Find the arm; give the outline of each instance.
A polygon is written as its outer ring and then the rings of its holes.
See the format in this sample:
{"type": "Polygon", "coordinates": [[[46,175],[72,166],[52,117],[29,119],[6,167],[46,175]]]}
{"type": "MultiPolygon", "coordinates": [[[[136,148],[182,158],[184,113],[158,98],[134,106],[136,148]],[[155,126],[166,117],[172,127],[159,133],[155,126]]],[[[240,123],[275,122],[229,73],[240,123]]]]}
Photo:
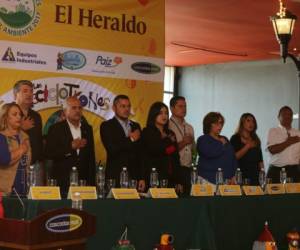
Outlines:
{"type": "Polygon", "coordinates": [[[178,142],[178,147],[179,151],[183,149],[186,145],[192,144],[194,143],[193,138],[193,137],[189,135],[186,135],[184,136],[182,141],[178,142]]]}
{"type": "Polygon", "coordinates": [[[9,148],[5,136],[1,136],[0,139],[0,148],[1,152],[0,161],[0,165],[7,166],[14,164],[19,161],[23,154],[27,153],[27,152],[29,148],[29,143],[28,139],[25,141],[21,143],[19,147],[11,151],[9,151],[9,148]]]}
{"type": "Polygon", "coordinates": [[[256,147],[256,143],[253,141],[250,142],[245,144],[242,143],[239,135],[237,134],[235,134],[231,139],[230,141],[235,151],[235,155],[237,160],[241,159],[251,148],[256,147]]]}
{"type": "Polygon", "coordinates": [[[72,154],[72,145],[71,141],[70,144],[67,139],[65,134],[66,134],[61,127],[55,126],[59,123],[52,125],[49,129],[46,141],[46,145],[45,150],[47,158],[53,160],[64,159],[72,154]]]}
{"type": "Polygon", "coordinates": [[[160,133],[160,132],[153,130],[155,129],[149,128],[145,128],[143,131],[142,135],[143,145],[149,152],[150,154],[155,155],[163,155],[167,153],[168,154],[166,151],[167,149],[170,145],[168,142],[170,140],[162,139],[160,133]]]}
{"type": "Polygon", "coordinates": [[[268,135],[268,149],[271,154],[276,154],[281,152],[287,148],[288,147],[296,143],[300,142],[300,138],[297,136],[291,136],[289,135],[291,134],[287,133],[288,136],[286,140],[280,143],[273,143],[272,141],[275,136],[276,139],[276,135],[274,135],[275,130],[270,130],[270,131],[268,135]]]}
{"type": "Polygon", "coordinates": [[[216,158],[220,156],[224,153],[224,147],[222,143],[215,140],[206,136],[201,136],[203,137],[199,137],[197,143],[197,149],[198,153],[200,156],[202,155],[207,158],[216,158]]]}
{"type": "Polygon", "coordinates": [[[126,151],[130,150],[133,145],[136,142],[132,142],[130,138],[129,137],[121,136],[123,137],[119,136],[118,135],[112,126],[113,124],[111,123],[103,122],[100,127],[100,133],[101,139],[105,148],[109,154],[113,154],[114,155],[119,154],[119,152],[126,151]]]}
{"type": "Polygon", "coordinates": [[[276,154],[281,152],[287,148],[288,147],[294,144],[299,142],[300,141],[298,136],[294,136],[292,137],[288,137],[287,140],[281,143],[269,146],[268,149],[269,150],[271,154],[276,154]]]}
{"type": "Polygon", "coordinates": [[[10,155],[11,159],[10,160],[9,165],[12,165],[19,161],[23,155],[24,154],[28,151],[28,146],[24,144],[21,144],[20,147],[12,151],[11,151],[10,155]]]}

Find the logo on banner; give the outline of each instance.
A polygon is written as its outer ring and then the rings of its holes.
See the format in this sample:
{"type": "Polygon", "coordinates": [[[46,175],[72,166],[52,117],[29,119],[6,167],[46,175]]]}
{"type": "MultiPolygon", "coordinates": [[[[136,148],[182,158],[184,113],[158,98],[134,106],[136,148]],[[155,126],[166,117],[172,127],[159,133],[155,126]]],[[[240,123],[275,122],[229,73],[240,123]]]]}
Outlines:
{"type": "Polygon", "coordinates": [[[116,74],[116,72],[115,68],[119,66],[123,61],[122,57],[118,56],[114,57],[99,55],[98,55],[95,63],[97,67],[98,68],[93,69],[92,72],[101,73],[112,74],[116,74]]]}
{"type": "Polygon", "coordinates": [[[60,214],[62,215],[55,216],[51,218],[46,222],[45,226],[48,231],[58,233],[64,233],[73,231],[80,227],[82,224],[82,219],[80,216],[73,214],[60,214]]]}
{"type": "Polygon", "coordinates": [[[156,74],[160,72],[161,70],[162,69],[158,66],[152,63],[146,62],[137,62],[131,65],[132,70],[133,70],[139,73],[146,74],[156,74]]]}
{"type": "Polygon", "coordinates": [[[108,68],[115,67],[122,63],[122,57],[116,57],[112,58],[107,56],[103,56],[99,55],[101,56],[97,56],[96,63],[96,65],[100,65],[108,68]]]}
{"type": "MultiPolygon", "coordinates": [[[[107,89],[99,85],[89,81],[76,78],[62,77],[52,77],[50,78],[45,78],[33,80],[34,87],[33,92],[33,101],[35,110],[45,110],[45,109],[61,107],[62,105],[69,96],[77,96],[80,101],[83,108],[88,111],[106,119],[110,119],[114,113],[112,109],[112,101],[115,97],[115,94],[111,92],[107,89]]],[[[0,99],[5,102],[9,102],[13,101],[13,91],[11,90],[0,96],[0,99]]]]}
{"type": "Polygon", "coordinates": [[[15,57],[12,51],[11,47],[8,47],[4,54],[2,58],[2,61],[11,62],[15,62],[15,60],[16,62],[15,57]]]}
{"type": "Polygon", "coordinates": [[[37,64],[46,65],[47,63],[46,61],[39,59],[37,54],[29,51],[24,51],[18,50],[16,51],[18,52],[14,53],[12,48],[10,47],[8,47],[2,57],[2,61],[5,62],[21,63],[28,64],[32,64],[36,65],[37,64]]]}
{"type": "Polygon", "coordinates": [[[40,14],[37,10],[37,6],[41,5],[42,0],[2,0],[0,4],[0,30],[10,35],[15,36],[21,36],[26,35],[34,30],[38,24],[40,20],[40,14]]]}
{"type": "Polygon", "coordinates": [[[61,53],[59,52],[57,56],[57,70],[63,70],[63,67],[70,70],[77,70],[85,66],[86,64],[86,57],[81,53],[77,51],[71,50],[72,51],[67,51],[63,53],[61,53]]]}

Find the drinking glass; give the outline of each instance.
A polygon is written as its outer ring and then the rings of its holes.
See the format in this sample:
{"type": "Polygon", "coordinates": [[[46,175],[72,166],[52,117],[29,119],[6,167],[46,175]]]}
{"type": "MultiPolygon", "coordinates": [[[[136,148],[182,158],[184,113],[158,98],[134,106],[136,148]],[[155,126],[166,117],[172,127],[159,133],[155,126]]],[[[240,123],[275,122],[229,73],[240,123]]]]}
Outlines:
{"type": "Polygon", "coordinates": [[[266,184],[272,184],[272,178],[266,178],[266,184]]]}
{"type": "Polygon", "coordinates": [[[167,188],[168,186],[168,180],[166,179],[162,179],[160,182],[160,187],[163,188],[167,188]]]}
{"type": "Polygon", "coordinates": [[[107,189],[108,193],[112,188],[114,188],[116,184],[115,179],[108,179],[107,182],[107,189]]]}
{"type": "Polygon", "coordinates": [[[82,179],[79,181],[79,186],[86,186],[87,183],[86,180],[82,179]]]}
{"type": "Polygon", "coordinates": [[[136,189],[137,187],[137,180],[132,179],[131,181],[130,179],[129,186],[131,188],[136,189]]]}
{"type": "Polygon", "coordinates": [[[57,186],[57,180],[55,179],[48,179],[47,186],[57,186]]]}
{"type": "Polygon", "coordinates": [[[250,184],[251,183],[249,178],[244,178],[243,183],[245,186],[249,186],[250,184]]]}

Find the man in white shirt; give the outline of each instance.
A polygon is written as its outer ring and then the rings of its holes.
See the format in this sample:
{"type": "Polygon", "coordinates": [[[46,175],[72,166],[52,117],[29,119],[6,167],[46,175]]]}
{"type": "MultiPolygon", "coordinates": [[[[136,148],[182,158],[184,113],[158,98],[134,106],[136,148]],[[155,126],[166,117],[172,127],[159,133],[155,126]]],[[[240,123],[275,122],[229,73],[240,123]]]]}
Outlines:
{"type": "Polygon", "coordinates": [[[64,196],[68,193],[70,170],[75,166],[78,170],[80,180],[86,180],[87,185],[95,185],[95,159],[94,146],[93,129],[82,117],[82,107],[80,101],[77,97],[72,96],[67,98],[64,107],[65,120],[52,125],[49,129],[46,142],[46,155],[48,160],[53,160],[53,167],[50,176],[58,181],[57,182],[61,189],[62,195],[64,196]]]}
{"type": "Polygon", "coordinates": [[[194,130],[192,126],[185,121],[186,111],[186,102],[184,97],[180,96],[174,96],[170,101],[170,108],[172,115],[169,124],[169,128],[175,133],[179,151],[180,159],[181,171],[181,181],[183,185],[183,192],[187,195],[190,191],[191,184],[190,181],[190,175],[192,162],[192,158],[193,150],[195,145],[194,140],[194,130]]]}
{"type": "Polygon", "coordinates": [[[282,168],[285,168],[288,177],[292,178],[292,180],[296,182],[300,181],[299,160],[300,162],[300,131],[296,129],[292,128],[293,110],[289,107],[284,105],[279,111],[278,118],[280,123],[278,127],[270,129],[268,133],[267,144],[267,149],[270,153],[270,157],[268,174],[268,178],[272,178],[273,183],[280,183],[280,172],[282,168]]]}

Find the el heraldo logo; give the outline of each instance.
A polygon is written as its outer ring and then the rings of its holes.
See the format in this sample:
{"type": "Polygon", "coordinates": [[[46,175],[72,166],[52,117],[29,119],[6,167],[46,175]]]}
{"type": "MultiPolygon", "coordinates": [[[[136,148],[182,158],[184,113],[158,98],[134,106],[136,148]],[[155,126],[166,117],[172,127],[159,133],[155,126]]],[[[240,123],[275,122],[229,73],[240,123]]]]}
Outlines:
{"type": "Polygon", "coordinates": [[[0,30],[12,36],[21,36],[26,35],[34,30],[34,29],[38,24],[40,20],[40,14],[37,7],[41,5],[41,0],[0,0],[0,30]]]}

